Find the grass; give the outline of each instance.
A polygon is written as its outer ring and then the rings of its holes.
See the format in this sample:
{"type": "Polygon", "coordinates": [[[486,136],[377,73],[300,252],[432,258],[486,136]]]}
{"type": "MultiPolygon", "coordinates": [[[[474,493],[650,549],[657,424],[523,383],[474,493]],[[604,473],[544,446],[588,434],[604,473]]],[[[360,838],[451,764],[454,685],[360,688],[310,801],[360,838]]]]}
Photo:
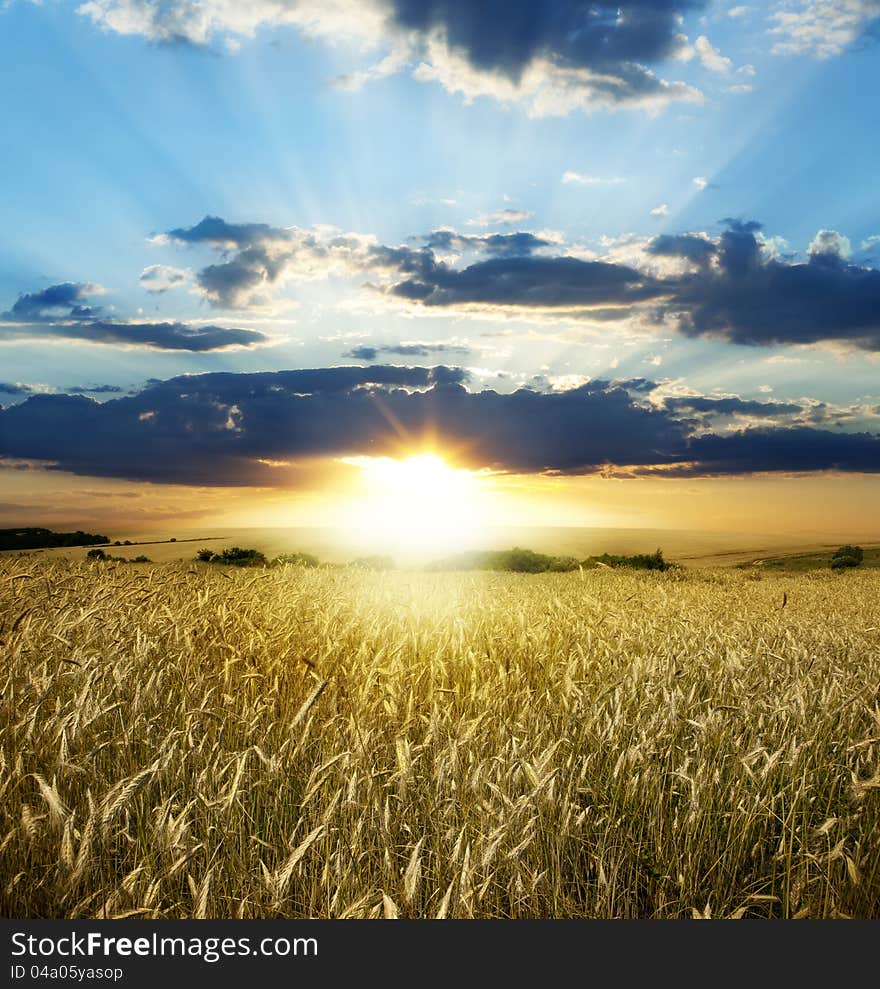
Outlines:
{"type": "MultiPolygon", "coordinates": [[[[748,563],[740,564],[741,568],[748,569],[759,568],[769,570],[785,571],[793,573],[806,572],[830,568],[834,550],[830,549],[825,552],[819,552],[783,555],[764,558],[748,563]]],[[[880,547],[864,548],[864,559],[860,566],[869,569],[880,569],[880,547]]]]}
{"type": "Polygon", "coordinates": [[[145,568],[17,558],[0,564],[0,912],[6,917],[381,917],[820,917],[880,916],[880,573],[592,572],[547,575],[390,573],[291,566],[262,571],[174,565],[145,568]]]}

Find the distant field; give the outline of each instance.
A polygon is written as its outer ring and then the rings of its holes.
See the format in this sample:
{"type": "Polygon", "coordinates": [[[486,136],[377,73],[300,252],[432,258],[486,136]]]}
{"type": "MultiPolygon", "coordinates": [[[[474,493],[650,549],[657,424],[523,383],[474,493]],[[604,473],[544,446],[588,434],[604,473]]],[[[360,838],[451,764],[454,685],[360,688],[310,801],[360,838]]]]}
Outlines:
{"type": "MultiPolygon", "coordinates": [[[[745,566],[759,566],[764,569],[793,572],[803,572],[826,569],[830,568],[833,550],[827,550],[823,552],[805,553],[762,558],[751,562],[745,566]]],[[[880,568],[880,547],[870,548],[866,546],[864,550],[864,559],[860,567],[872,569],[880,568]]]]}
{"type": "Polygon", "coordinates": [[[833,574],[738,571],[590,572],[549,575],[376,573],[347,569],[228,570],[219,566],[82,564],[31,557],[0,560],[0,912],[3,916],[122,917],[880,917],[880,573],[875,569],[833,574]]]}
{"type": "MultiPolygon", "coordinates": [[[[781,557],[792,554],[832,552],[841,543],[853,542],[880,547],[880,533],[843,534],[820,539],[810,534],[775,535],[660,529],[630,529],[571,527],[496,527],[487,529],[481,538],[460,547],[443,547],[431,552],[410,553],[372,541],[368,532],[359,537],[326,528],[234,528],[197,530],[182,528],[160,532],[112,532],[112,540],[130,540],[137,545],[109,548],[112,555],[130,558],[143,554],[160,563],[193,560],[201,544],[216,551],[235,545],[259,550],[271,558],[284,553],[309,552],[330,563],[347,563],[358,557],[376,553],[391,555],[400,566],[419,566],[466,549],[475,550],[502,550],[519,545],[541,553],[582,558],[603,553],[620,554],[651,553],[661,547],[667,559],[695,568],[732,567],[766,557],[781,557]]],[[[60,548],[34,551],[39,557],[78,560],[84,559],[88,548],[60,548]]]]}

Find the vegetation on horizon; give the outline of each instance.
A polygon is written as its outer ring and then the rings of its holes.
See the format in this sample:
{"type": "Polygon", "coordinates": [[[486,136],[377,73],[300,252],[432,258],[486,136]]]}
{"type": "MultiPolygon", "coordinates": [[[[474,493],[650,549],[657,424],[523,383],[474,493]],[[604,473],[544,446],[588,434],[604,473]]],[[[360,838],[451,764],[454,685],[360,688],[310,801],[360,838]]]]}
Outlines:
{"type": "Polygon", "coordinates": [[[737,565],[740,569],[776,571],[794,573],[802,573],[831,569],[838,571],[858,568],[871,569],[880,568],[880,547],[865,548],[856,546],[843,546],[834,551],[828,550],[821,552],[798,553],[759,559],[737,565]],[[844,558],[844,562],[835,565],[835,560],[844,558]]]}
{"type": "MultiPolygon", "coordinates": [[[[566,556],[552,556],[517,547],[508,550],[492,551],[471,551],[427,564],[424,569],[431,571],[457,571],[480,570],[525,573],[567,572],[602,567],[665,571],[676,565],[665,560],[661,549],[652,554],[622,555],[604,554],[581,560],[566,556]]],[[[232,566],[247,567],[292,565],[314,567],[322,565],[316,556],[301,552],[282,555],[270,560],[259,550],[231,547],[218,553],[206,548],[198,551],[195,561],[232,566]]],[[[376,571],[393,570],[396,564],[391,556],[378,554],[354,559],[349,566],[376,571]]]]}
{"type": "Polygon", "coordinates": [[[89,551],[86,555],[86,559],[101,562],[113,562],[150,563],[154,561],[144,555],[140,555],[136,557],[129,559],[125,557],[117,557],[107,553],[103,549],[97,548],[89,551]]]}
{"type": "Polygon", "coordinates": [[[861,546],[843,545],[833,554],[831,562],[831,569],[841,569],[854,568],[860,566],[864,560],[864,552],[861,546]]]}
{"type": "Polygon", "coordinates": [[[395,573],[301,567],[254,571],[170,565],[143,569],[19,558],[0,563],[0,641],[4,658],[0,731],[0,911],[5,917],[703,917],[876,917],[880,911],[880,576],[874,571],[799,575],[603,569],[558,575],[395,573]]]}
{"type": "Polygon", "coordinates": [[[21,527],[8,529],[0,529],[0,551],[68,547],[75,547],[108,544],[110,541],[108,536],[89,533],[79,530],[72,532],[55,532],[46,528],[32,527],[21,527]]]}

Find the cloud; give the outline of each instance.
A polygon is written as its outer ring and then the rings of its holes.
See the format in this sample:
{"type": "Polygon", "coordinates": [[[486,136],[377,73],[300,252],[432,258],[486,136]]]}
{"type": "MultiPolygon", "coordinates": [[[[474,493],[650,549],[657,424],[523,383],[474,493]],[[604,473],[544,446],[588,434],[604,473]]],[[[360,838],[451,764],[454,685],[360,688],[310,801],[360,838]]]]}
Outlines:
{"type": "Polygon", "coordinates": [[[772,238],[762,237],[760,223],[731,219],[722,234],[714,239],[702,234],[663,235],[634,246],[631,263],[606,260],[588,261],[569,256],[508,257],[476,262],[460,269],[438,261],[429,250],[411,254],[398,263],[404,278],[386,291],[393,296],[426,306],[474,306],[556,311],[581,308],[583,318],[598,320],[640,318],[647,326],[676,327],[686,335],[713,337],[737,344],[757,346],[834,342],[871,351],[880,351],[880,270],[848,262],[849,240],[834,231],[820,231],[804,263],[779,255],[772,238]],[[650,273],[648,261],[653,258],[681,259],[690,265],[685,271],[650,273]]]}
{"type": "MultiPolygon", "coordinates": [[[[256,277],[262,293],[288,278],[318,278],[332,273],[370,278],[369,287],[386,299],[411,306],[529,312],[534,316],[559,314],[600,323],[629,321],[644,331],[676,328],[687,336],[707,336],[746,346],[835,343],[880,352],[880,271],[866,263],[853,263],[848,238],[834,230],[820,230],[809,247],[806,261],[797,261],[780,239],[763,233],[760,223],[728,218],[721,234],[685,233],[604,242],[605,258],[564,244],[556,238],[520,231],[475,236],[443,228],[396,246],[379,244],[374,237],[326,228],[280,230],[265,224],[229,224],[210,216],[193,227],[172,231],[166,236],[182,244],[205,244],[222,254],[221,261],[197,272],[196,280],[216,305],[253,303],[249,278],[256,277]],[[254,253],[271,255],[272,271],[253,272],[254,253]]],[[[665,217],[670,211],[665,204],[652,213],[665,217]]]]}
{"type": "Polygon", "coordinates": [[[849,239],[836,231],[823,229],[818,232],[808,248],[808,253],[811,259],[847,260],[851,253],[851,245],[849,239]]]}
{"type": "Polygon", "coordinates": [[[529,212],[521,209],[505,208],[504,209],[482,213],[475,218],[467,221],[468,225],[485,227],[496,224],[507,226],[512,224],[524,222],[533,215],[529,212]]]}
{"type": "Polygon", "coordinates": [[[34,391],[32,386],[26,384],[10,382],[4,382],[0,381],[0,394],[14,396],[18,396],[30,394],[34,391]]]}
{"type": "Polygon", "coordinates": [[[746,400],[736,396],[731,396],[718,398],[703,396],[675,396],[664,399],[665,408],[675,411],[686,410],[720,416],[747,416],[761,418],[776,418],[782,415],[798,413],[803,411],[803,406],[794,403],[764,402],[753,400],[746,400]]]}
{"type": "MultiPolygon", "coordinates": [[[[196,285],[211,305],[225,309],[261,308],[270,304],[274,295],[288,280],[321,278],[333,273],[350,275],[387,269],[414,270],[434,257],[433,251],[448,252],[481,251],[491,257],[528,255],[539,249],[551,246],[552,240],[527,232],[468,235],[449,229],[436,230],[421,238],[411,238],[422,247],[390,247],[378,244],[374,237],[353,233],[343,233],[331,227],[301,228],[280,228],[261,223],[231,224],[219,217],[207,216],[192,227],[174,229],[153,239],[186,247],[207,246],[220,254],[219,262],[200,269],[195,276],[196,285]]],[[[522,211],[505,209],[493,214],[484,214],[479,223],[499,222],[507,225],[530,215],[522,211]]]]}
{"type": "Polygon", "coordinates": [[[50,338],[101,344],[169,351],[208,352],[250,348],[268,343],[269,339],[264,333],[255,330],[227,328],[219,326],[176,322],[137,322],[123,323],[95,320],[79,323],[42,324],[12,328],[0,325],[0,341],[12,339],[39,339],[50,338]]]}
{"type": "Polygon", "coordinates": [[[725,435],[707,434],[694,438],[689,447],[692,463],[670,470],[671,475],[703,476],[766,472],[808,472],[829,471],[875,473],[880,472],[880,435],[869,433],[848,433],[804,427],[787,428],[752,428],[725,435]]]}
{"type": "Polygon", "coordinates": [[[261,331],[177,322],[128,322],[104,318],[100,307],[85,304],[92,295],[104,293],[102,288],[89,283],[60,283],[36,292],[20,295],[9,311],[0,313],[0,341],[59,339],[157,350],[203,352],[248,348],[270,343],[270,338],[261,331]]]}
{"type": "Polygon", "coordinates": [[[717,245],[707,237],[695,234],[687,234],[667,235],[663,234],[651,239],[646,246],[646,253],[654,256],[683,258],[698,265],[705,266],[715,255],[717,251],[717,245]]]}
{"type": "Polygon", "coordinates": [[[410,357],[427,357],[433,354],[467,354],[471,352],[469,347],[458,344],[415,342],[403,342],[395,344],[373,346],[363,345],[355,347],[342,356],[353,359],[371,361],[375,361],[380,354],[386,354],[410,357]]]}
{"type": "Polygon", "coordinates": [[[730,220],[719,241],[715,267],[680,279],[666,308],[678,312],[680,328],[690,336],[708,335],[745,345],[812,344],[824,341],[845,342],[865,350],[880,351],[880,270],[851,264],[839,252],[844,249],[844,239],[830,231],[820,232],[806,263],[792,263],[773,256],[764,257],[757,234],[761,224],[730,220]]]}
{"type": "Polygon", "coordinates": [[[772,48],[774,55],[811,55],[817,58],[829,58],[843,53],[856,41],[866,34],[880,16],[880,0],[788,0],[777,7],[769,19],[775,26],[770,29],[770,34],[780,39],[772,48]]]}
{"type": "Polygon", "coordinates": [[[769,20],[775,25],[769,30],[771,35],[780,39],[773,45],[772,53],[782,55],[811,55],[821,59],[840,55],[867,33],[880,17],[880,0],[790,0],[779,4],[769,20]]]}
{"type": "Polygon", "coordinates": [[[47,321],[60,317],[73,318],[88,318],[101,310],[83,304],[90,296],[103,294],[105,290],[101,286],[90,283],[80,283],[66,282],[53,285],[33,293],[21,294],[8,312],[0,314],[0,319],[14,320],[47,321]]]}
{"type": "Polygon", "coordinates": [[[190,271],[166,265],[156,264],[145,268],[142,272],[139,279],[142,286],[148,293],[161,294],[173,288],[181,286],[190,280],[190,271]]]}
{"type": "MultiPolygon", "coordinates": [[[[432,251],[446,252],[481,251],[490,256],[527,256],[540,249],[553,246],[554,241],[528,232],[497,233],[480,236],[462,234],[450,229],[434,230],[420,241],[423,247],[432,251]]],[[[371,256],[375,258],[381,252],[371,251],[371,256]]],[[[371,258],[367,258],[364,263],[369,264],[371,258]]]]}
{"type": "Polygon", "coordinates": [[[567,170],[563,173],[561,181],[565,184],[589,185],[619,184],[626,181],[623,177],[617,177],[603,178],[582,173],[570,170],[567,170]]]}
{"type": "MultiPolygon", "coordinates": [[[[559,391],[471,392],[463,386],[468,374],[457,367],[409,368],[378,365],[250,374],[220,373],[180,377],[153,383],[136,395],[99,402],[75,395],[38,395],[0,411],[0,457],[45,462],[77,474],[196,485],[254,485],[291,487],[297,475],[297,464],[309,458],[407,454],[431,437],[464,464],[511,472],[612,473],[662,472],[663,476],[830,470],[876,472],[880,469],[880,436],[778,424],[719,433],[695,431],[693,419],[642,399],[653,390],[643,378],[621,383],[595,380],[559,391]]],[[[728,399],[706,399],[715,413],[725,409],[755,415],[753,405],[728,399]]],[[[768,409],[772,403],[752,403],[768,418],[788,408],[768,409]]],[[[699,404],[699,396],[689,396],[686,412],[699,404]]]]}
{"type": "Polygon", "coordinates": [[[196,276],[196,284],[208,301],[216,307],[232,309],[266,305],[273,291],[288,277],[315,278],[326,276],[334,267],[362,267],[372,239],[342,234],[334,228],[280,228],[261,223],[233,224],[215,216],[207,216],[192,227],[173,229],[152,239],[157,243],[193,247],[206,246],[220,253],[221,261],[201,269],[196,276]]]}
{"type": "Polygon", "coordinates": [[[670,215],[668,204],[664,203],[650,210],[650,215],[656,218],[664,218],[670,215]]]}
{"type": "Polygon", "coordinates": [[[419,81],[434,81],[469,101],[482,96],[524,105],[533,116],[567,113],[576,108],[661,107],[675,100],[700,100],[701,94],[688,84],[660,79],[649,67],[674,58],[683,45],[679,24],[684,13],[704,7],[703,0],[601,0],[587,5],[575,0],[483,0],[479,3],[464,3],[460,0],[254,0],[237,4],[221,0],[87,0],[78,11],[104,29],[118,34],[143,36],[155,42],[223,46],[232,51],[262,28],[291,26],[309,37],[332,43],[345,42],[365,50],[386,50],[381,57],[335,81],[338,88],[357,89],[370,80],[415,67],[411,75],[419,81]]]}
{"type": "Polygon", "coordinates": [[[118,394],[126,391],[120,386],[105,384],[100,385],[80,386],[74,386],[64,389],[71,394],[118,394]]]}
{"type": "Polygon", "coordinates": [[[692,179],[692,183],[698,190],[702,191],[706,189],[709,185],[708,179],[702,176],[697,176],[692,179]]]}
{"type": "Polygon", "coordinates": [[[694,42],[694,48],[703,66],[710,71],[722,74],[729,73],[731,66],[731,59],[723,55],[713,46],[705,35],[699,35],[694,42]]]}
{"type": "Polygon", "coordinates": [[[432,255],[422,254],[403,270],[411,276],[389,288],[391,295],[427,306],[447,306],[479,304],[541,308],[631,305],[658,296],[662,290],[655,280],[627,266],[597,261],[588,261],[573,257],[508,257],[479,261],[460,270],[435,260],[432,255]]]}

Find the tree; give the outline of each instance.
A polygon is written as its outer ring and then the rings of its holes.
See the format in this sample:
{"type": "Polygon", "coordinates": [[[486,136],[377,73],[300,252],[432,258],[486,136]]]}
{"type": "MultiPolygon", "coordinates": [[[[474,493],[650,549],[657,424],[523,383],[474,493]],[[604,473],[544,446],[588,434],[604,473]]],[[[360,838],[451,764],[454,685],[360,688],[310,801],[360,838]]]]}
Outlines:
{"type": "Polygon", "coordinates": [[[265,566],[268,561],[263,553],[255,549],[246,549],[238,547],[232,547],[223,550],[219,557],[215,557],[212,562],[218,562],[222,564],[243,567],[250,567],[265,566]]]}
{"type": "Polygon", "coordinates": [[[847,544],[838,548],[833,555],[830,565],[832,569],[839,569],[854,568],[860,566],[864,558],[864,552],[862,547],[847,544]]]}

